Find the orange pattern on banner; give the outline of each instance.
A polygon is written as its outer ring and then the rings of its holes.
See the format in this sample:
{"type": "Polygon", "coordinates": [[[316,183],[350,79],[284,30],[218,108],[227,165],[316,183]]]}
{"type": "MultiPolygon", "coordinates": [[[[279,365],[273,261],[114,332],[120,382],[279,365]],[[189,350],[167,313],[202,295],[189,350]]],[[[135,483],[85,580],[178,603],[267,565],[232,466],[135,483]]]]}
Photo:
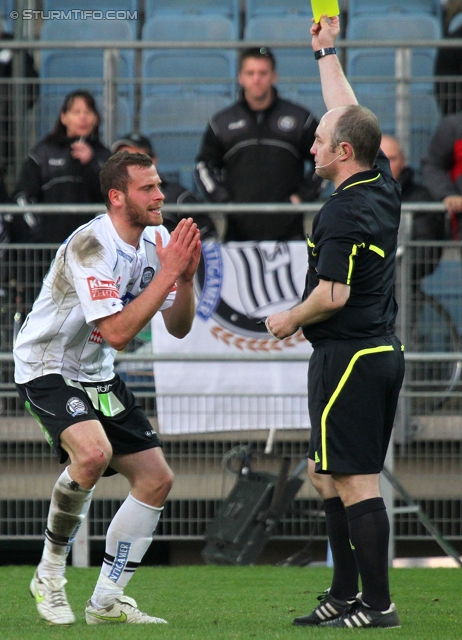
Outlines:
{"type": "Polygon", "coordinates": [[[298,343],[305,341],[302,331],[298,329],[297,333],[282,340],[278,340],[270,337],[261,339],[249,338],[245,338],[224,329],[219,326],[214,326],[210,331],[214,338],[223,342],[228,346],[233,346],[242,351],[248,350],[254,352],[262,351],[267,352],[281,351],[286,347],[291,348],[295,347],[298,343]]]}

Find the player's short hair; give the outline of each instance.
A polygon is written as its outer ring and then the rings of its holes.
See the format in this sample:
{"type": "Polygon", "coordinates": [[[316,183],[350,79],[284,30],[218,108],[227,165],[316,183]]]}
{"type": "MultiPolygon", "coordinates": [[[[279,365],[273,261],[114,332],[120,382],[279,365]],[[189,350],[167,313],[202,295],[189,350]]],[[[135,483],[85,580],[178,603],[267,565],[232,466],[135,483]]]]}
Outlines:
{"type": "Polygon", "coordinates": [[[239,72],[241,71],[244,63],[248,58],[255,58],[266,59],[270,61],[273,72],[276,68],[276,60],[274,55],[271,50],[267,47],[249,47],[242,50],[239,56],[238,65],[239,72]]]}
{"type": "Polygon", "coordinates": [[[135,166],[145,168],[150,168],[153,164],[151,157],[145,154],[139,153],[131,153],[127,151],[123,151],[117,153],[110,157],[103,167],[100,173],[100,184],[102,193],[107,207],[111,206],[108,194],[111,189],[115,189],[121,191],[126,194],[128,193],[128,185],[130,181],[130,176],[128,172],[128,166],[135,166]]]}
{"type": "Polygon", "coordinates": [[[343,142],[349,142],[353,148],[356,161],[360,164],[368,167],[372,167],[380,147],[381,139],[381,132],[379,122],[375,114],[365,107],[358,105],[348,105],[345,109],[344,113],[339,117],[332,135],[332,151],[343,142]]]}

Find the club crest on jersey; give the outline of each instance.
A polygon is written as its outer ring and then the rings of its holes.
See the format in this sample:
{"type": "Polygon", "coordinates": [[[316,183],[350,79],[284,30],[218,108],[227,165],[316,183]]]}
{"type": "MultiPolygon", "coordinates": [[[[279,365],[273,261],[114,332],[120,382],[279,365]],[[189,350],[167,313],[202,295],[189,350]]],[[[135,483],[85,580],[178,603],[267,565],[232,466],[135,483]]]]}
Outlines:
{"type": "Polygon", "coordinates": [[[88,408],[84,402],[80,398],[76,397],[72,397],[67,401],[66,408],[67,412],[73,417],[88,414],[88,408]]]}
{"type": "Polygon", "coordinates": [[[148,266],[143,271],[140,282],[140,289],[144,289],[152,280],[155,274],[155,272],[153,268],[148,266]]]}
{"type": "Polygon", "coordinates": [[[290,131],[296,128],[296,121],[294,117],[290,116],[284,116],[278,119],[278,126],[281,130],[286,131],[290,131]]]}
{"type": "Polygon", "coordinates": [[[291,271],[291,252],[287,243],[248,243],[234,244],[204,243],[202,250],[202,259],[198,270],[196,284],[199,290],[199,298],[196,314],[206,323],[211,317],[218,325],[231,333],[253,339],[268,337],[265,325],[256,323],[258,319],[295,305],[300,299],[291,271]],[[233,284],[234,281],[240,283],[236,294],[233,284]]]}
{"type": "Polygon", "coordinates": [[[245,119],[240,119],[239,121],[233,122],[228,125],[228,129],[231,130],[236,130],[244,128],[246,126],[246,122],[245,119]]]}
{"type": "Polygon", "coordinates": [[[116,283],[112,280],[107,281],[98,279],[93,276],[86,278],[92,300],[100,300],[110,298],[119,298],[119,292],[116,283]]]}

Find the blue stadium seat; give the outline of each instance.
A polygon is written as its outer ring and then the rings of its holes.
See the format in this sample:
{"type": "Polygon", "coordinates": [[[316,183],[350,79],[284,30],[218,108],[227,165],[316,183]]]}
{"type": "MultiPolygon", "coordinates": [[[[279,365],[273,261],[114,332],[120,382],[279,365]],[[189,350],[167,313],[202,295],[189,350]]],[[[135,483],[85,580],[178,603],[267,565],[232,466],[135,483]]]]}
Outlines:
{"type": "Polygon", "coordinates": [[[349,19],[354,17],[375,15],[382,14],[389,12],[398,13],[420,13],[434,15],[440,17],[442,13],[442,5],[441,0],[380,0],[375,2],[370,0],[348,0],[348,13],[349,19]]]}
{"type": "MultiPolygon", "coordinates": [[[[213,93],[222,93],[232,96],[235,92],[236,68],[236,55],[233,50],[223,49],[161,49],[143,50],[142,62],[143,96],[156,92],[180,92],[184,90],[184,84],[193,85],[195,90],[213,93]],[[148,83],[152,79],[157,83],[148,83]]],[[[231,41],[236,38],[235,25],[228,19],[222,16],[198,15],[159,15],[144,24],[141,38],[145,41],[173,41],[180,42],[231,41]]]]}
{"type": "Polygon", "coordinates": [[[452,259],[442,258],[433,273],[423,278],[421,282],[422,291],[428,296],[435,298],[443,307],[450,316],[456,328],[458,335],[462,337],[462,306],[461,302],[462,282],[462,266],[460,260],[452,259]]]}
{"type": "Polygon", "coordinates": [[[212,15],[225,17],[232,21],[236,29],[236,35],[239,31],[240,13],[240,0],[193,0],[167,0],[145,0],[145,22],[149,21],[155,16],[178,14],[201,15],[212,15]]]}
{"type": "MultiPolygon", "coordinates": [[[[400,14],[398,18],[395,14],[389,13],[378,18],[374,16],[361,16],[348,23],[346,30],[346,40],[372,40],[376,42],[395,40],[406,41],[410,43],[414,40],[439,40],[442,36],[442,29],[440,21],[437,17],[431,15],[417,14],[400,14]]],[[[394,83],[395,71],[395,48],[350,48],[347,52],[346,74],[351,78],[365,77],[372,82],[378,79],[377,87],[381,85],[381,80],[394,83]]],[[[431,90],[436,49],[431,47],[412,49],[411,73],[413,78],[421,78],[418,82],[412,85],[412,89],[426,91],[431,90]]]]}
{"type": "Polygon", "coordinates": [[[451,20],[448,26],[447,30],[449,35],[452,35],[462,27],[462,11],[461,11],[455,15],[451,20]]]}
{"type": "Polygon", "coordinates": [[[259,41],[270,46],[276,58],[276,68],[278,72],[278,87],[284,85],[283,92],[288,91],[292,93],[320,93],[320,86],[318,65],[314,58],[311,46],[304,48],[280,48],[272,45],[279,41],[308,41],[308,36],[311,25],[311,16],[282,15],[281,16],[257,17],[250,19],[246,25],[244,33],[244,39],[250,41],[259,41]]]}
{"type": "MultiPolygon", "coordinates": [[[[86,49],[82,48],[77,50],[67,49],[57,49],[43,50],[41,55],[40,76],[45,80],[51,78],[65,78],[75,85],[82,85],[81,79],[103,79],[103,49],[86,49]]],[[[107,41],[124,42],[134,40],[135,36],[135,28],[131,21],[125,20],[107,21],[87,19],[88,20],[51,21],[45,22],[40,35],[41,41],[107,41]]],[[[134,76],[134,52],[123,48],[119,53],[119,68],[118,75],[120,79],[131,80],[134,76]]],[[[127,94],[132,92],[130,84],[125,84],[124,90],[127,94]]],[[[44,82],[43,91],[47,92],[51,86],[44,82]]]]}
{"type": "Polygon", "coordinates": [[[307,0],[246,0],[245,9],[246,21],[257,16],[270,16],[290,14],[309,15],[311,18],[312,14],[311,3],[307,0]]]}
{"type": "MultiPolygon", "coordinates": [[[[41,98],[37,107],[37,137],[40,138],[50,131],[57,116],[65,94],[76,89],[86,89],[93,94],[100,109],[102,108],[104,86],[103,79],[103,49],[81,49],[77,50],[67,49],[44,49],[41,54],[40,75],[43,80],[41,87],[41,98]]],[[[41,40],[57,41],[61,40],[104,41],[132,41],[135,36],[135,26],[129,20],[105,21],[86,19],[88,20],[51,21],[45,22],[40,35],[41,40]]],[[[133,51],[120,49],[118,75],[120,79],[117,90],[117,99],[118,129],[121,133],[130,129],[133,121],[134,86],[132,82],[135,68],[133,51]]]]}
{"type": "MultiPolygon", "coordinates": [[[[118,12],[125,11],[131,14],[140,10],[140,0],[99,0],[97,3],[92,0],[80,0],[77,2],[74,0],[42,0],[43,9],[46,13],[51,10],[58,10],[63,11],[74,10],[90,10],[95,12],[99,11],[103,12],[110,11],[118,12]]],[[[120,13],[119,18],[115,17],[114,19],[122,19],[120,13]]],[[[138,14],[137,19],[140,19],[138,14]]]]}
{"type": "Polygon", "coordinates": [[[0,5],[0,17],[2,24],[2,28],[5,33],[14,34],[14,21],[10,18],[11,11],[15,9],[15,4],[14,0],[1,0],[0,5]]]}
{"type": "MultiPolygon", "coordinates": [[[[440,117],[436,99],[432,94],[415,93],[410,96],[410,111],[409,118],[410,144],[409,163],[415,170],[419,171],[421,158],[427,149],[431,138],[438,124],[440,117]]],[[[373,111],[378,117],[382,131],[387,134],[396,135],[396,99],[394,91],[377,91],[376,87],[366,84],[353,87],[359,102],[373,111]]]]}
{"type": "MultiPolygon", "coordinates": [[[[41,95],[62,100],[63,96],[70,91],[82,88],[89,90],[97,100],[102,100],[104,85],[103,81],[104,73],[103,67],[104,55],[103,49],[82,49],[77,50],[67,49],[46,49],[41,52],[40,75],[43,81],[41,88],[41,95]]],[[[108,41],[123,42],[135,40],[135,21],[124,20],[108,21],[84,19],[80,20],[49,21],[45,22],[40,35],[41,41],[70,41],[74,40],[89,41],[108,41]]],[[[119,120],[133,121],[134,101],[135,56],[133,50],[119,49],[119,60],[117,95],[122,111],[128,114],[119,120]]],[[[46,120],[41,129],[46,129],[46,120]]]]}
{"type": "Polygon", "coordinates": [[[159,171],[161,175],[170,176],[181,182],[188,188],[193,188],[193,177],[192,172],[196,155],[199,151],[200,143],[210,117],[230,104],[230,100],[221,95],[203,94],[191,91],[178,94],[161,94],[151,95],[143,99],[141,106],[140,119],[140,130],[149,137],[159,158],[159,171]]]}

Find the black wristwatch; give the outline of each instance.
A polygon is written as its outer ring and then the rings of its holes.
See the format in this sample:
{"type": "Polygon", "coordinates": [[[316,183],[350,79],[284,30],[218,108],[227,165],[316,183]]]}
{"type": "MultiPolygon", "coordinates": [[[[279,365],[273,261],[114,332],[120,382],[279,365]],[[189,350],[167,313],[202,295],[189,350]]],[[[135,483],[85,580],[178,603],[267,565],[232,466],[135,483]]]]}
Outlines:
{"type": "Polygon", "coordinates": [[[319,59],[328,55],[334,55],[338,54],[336,48],[332,47],[330,48],[322,48],[314,52],[314,56],[316,60],[320,60],[319,59]]]}

